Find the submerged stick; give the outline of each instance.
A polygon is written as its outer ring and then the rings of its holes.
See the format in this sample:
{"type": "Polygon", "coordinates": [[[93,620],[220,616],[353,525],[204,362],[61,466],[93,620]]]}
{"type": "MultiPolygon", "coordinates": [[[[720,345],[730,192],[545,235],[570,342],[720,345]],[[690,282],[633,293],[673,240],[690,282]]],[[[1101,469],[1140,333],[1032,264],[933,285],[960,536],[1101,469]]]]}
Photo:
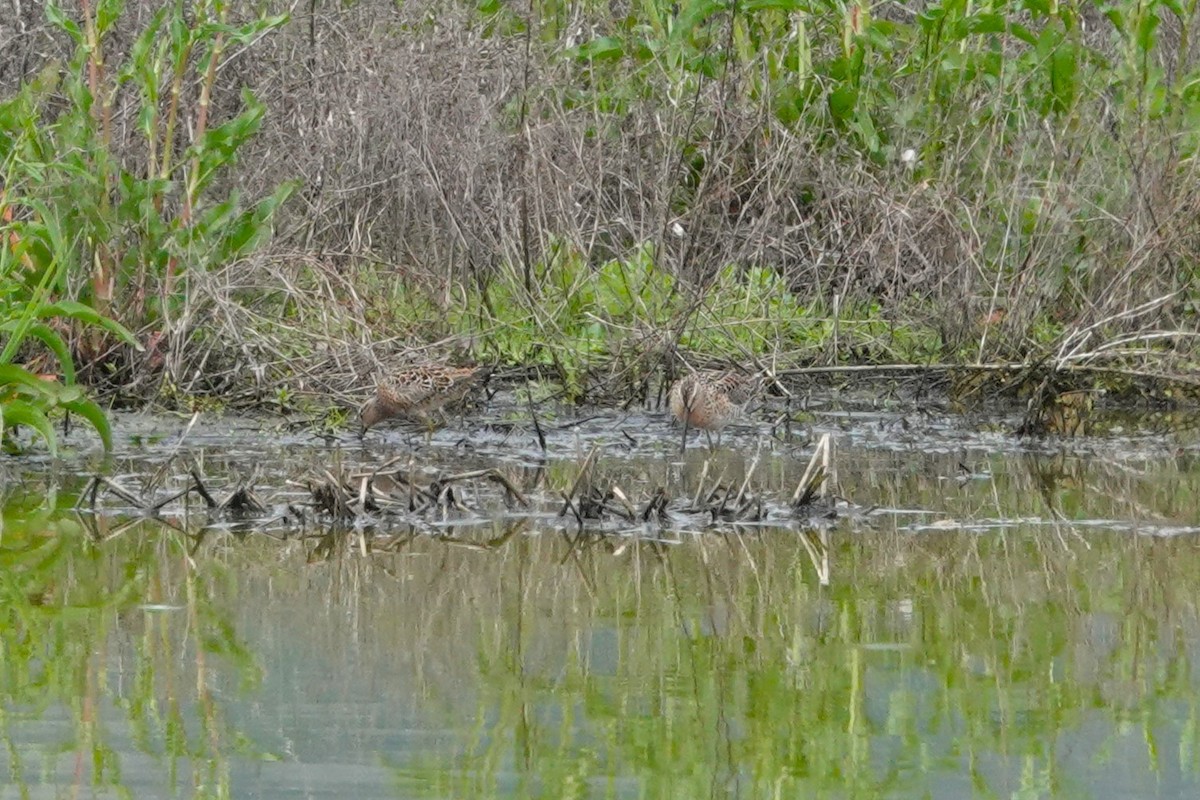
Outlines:
{"type": "Polygon", "coordinates": [[[566,511],[570,510],[576,518],[579,529],[582,531],[583,527],[583,518],[573,502],[570,494],[562,493],[565,502],[563,508],[558,515],[560,517],[565,516],[566,511]]]}
{"type": "Polygon", "coordinates": [[[510,495],[524,507],[529,507],[530,503],[520,490],[502,473],[495,468],[485,468],[466,472],[440,478],[439,483],[446,484],[481,478],[486,478],[502,486],[506,491],[510,495]]]}
{"type": "Polygon", "coordinates": [[[363,476],[361,479],[360,489],[358,497],[359,508],[364,512],[367,510],[368,490],[371,484],[371,479],[367,476],[363,476]]]}
{"type": "Polygon", "coordinates": [[[193,487],[202,498],[209,509],[217,508],[218,503],[208,491],[199,473],[199,469],[194,463],[190,470],[190,474],[193,479],[193,487]]]}
{"type": "Polygon", "coordinates": [[[643,522],[649,522],[652,515],[658,517],[660,522],[666,522],[666,509],[669,503],[669,499],[664,488],[660,486],[651,498],[643,508],[639,515],[643,522]]]}
{"type": "Polygon", "coordinates": [[[96,502],[96,495],[99,484],[99,477],[93,476],[88,483],[77,499],[73,509],[78,511],[86,500],[90,500],[90,508],[94,513],[96,502]]]}
{"type": "MultiPolygon", "coordinates": [[[[594,445],[584,460],[577,475],[577,476],[570,489],[564,496],[567,501],[560,510],[557,516],[564,516],[571,505],[571,498],[573,498],[587,476],[591,465],[599,449],[599,445],[594,445]]],[[[582,516],[580,520],[582,525],[582,516]]]]}
{"type": "Polygon", "coordinates": [[[526,497],[512,483],[509,479],[497,470],[493,469],[488,471],[487,477],[491,480],[500,484],[504,487],[507,494],[513,498],[522,506],[527,508],[531,505],[526,497]]]}
{"type": "Polygon", "coordinates": [[[809,504],[819,490],[823,490],[830,466],[830,434],[826,433],[822,435],[802,477],[796,488],[791,500],[792,508],[799,508],[809,504]]]}
{"type": "Polygon", "coordinates": [[[111,491],[127,502],[142,510],[146,510],[147,506],[143,499],[140,499],[108,477],[103,477],[99,480],[111,491]]]}
{"type": "Polygon", "coordinates": [[[692,502],[692,509],[699,509],[701,504],[701,496],[703,492],[704,485],[709,469],[710,461],[706,457],[702,464],[702,471],[697,484],[697,490],[692,502]]]}
{"type": "Polygon", "coordinates": [[[615,498],[620,501],[624,507],[628,521],[632,521],[636,518],[637,513],[625,494],[617,485],[612,486],[612,493],[615,498]]]}
{"type": "Polygon", "coordinates": [[[822,530],[819,538],[815,544],[811,539],[812,531],[803,531],[800,535],[800,540],[807,552],[819,580],[820,585],[828,586],[830,581],[829,552],[827,532],[822,530]]]}
{"type": "Polygon", "coordinates": [[[189,484],[187,487],[151,505],[149,510],[156,513],[173,501],[190,493],[195,486],[189,484]]]}
{"type": "Polygon", "coordinates": [[[545,435],[538,418],[532,400],[532,393],[527,393],[526,399],[539,446],[544,457],[547,451],[545,435]]]}
{"type": "Polygon", "coordinates": [[[761,457],[761,446],[759,447],[735,498],[735,505],[739,505],[744,497],[753,475],[757,468],[761,457]]]}

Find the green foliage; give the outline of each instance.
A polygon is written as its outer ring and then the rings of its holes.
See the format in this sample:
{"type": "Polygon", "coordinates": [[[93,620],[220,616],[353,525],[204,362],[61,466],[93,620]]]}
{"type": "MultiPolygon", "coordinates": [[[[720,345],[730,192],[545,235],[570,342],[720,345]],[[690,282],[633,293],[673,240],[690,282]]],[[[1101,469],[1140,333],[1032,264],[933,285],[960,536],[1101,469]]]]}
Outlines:
{"type": "MultiPolygon", "coordinates": [[[[1185,212],[1195,178],[1191,167],[1200,148],[1200,64],[1194,54],[1195,7],[1170,0],[1118,0],[1102,4],[1014,0],[980,3],[946,0],[887,10],[860,0],[647,0],[617,18],[602,4],[569,7],[584,23],[563,26],[564,4],[538,4],[532,20],[556,78],[531,88],[527,107],[549,120],[577,111],[593,137],[623,140],[633,111],[674,114],[665,143],[678,157],[671,212],[703,211],[701,188],[727,182],[726,170],[757,192],[767,184],[756,182],[781,135],[813,143],[815,159],[834,184],[841,164],[880,181],[902,206],[906,188],[937,184],[931,194],[961,202],[963,224],[978,238],[1000,294],[1033,276],[1044,299],[1024,317],[1079,315],[1135,256],[1122,247],[1142,230],[1115,222],[1151,215],[1156,221],[1185,212]],[[740,141],[762,141],[762,149],[744,159],[729,137],[735,128],[740,141]]],[[[768,335],[792,333],[799,341],[822,337],[819,322],[787,309],[774,309],[781,326],[753,325],[724,336],[698,331],[719,352],[734,354],[768,335]]],[[[1178,275],[1160,275],[1162,286],[1194,286],[1195,259],[1189,256],[1170,259],[1178,275]]],[[[896,352],[928,353],[936,348],[926,336],[896,345],[896,352]]],[[[506,13],[501,6],[479,6],[489,18],[506,13]]],[[[804,294],[806,303],[828,299],[804,294]]],[[[728,317],[715,310],[708,322],[728,317]]],[[[1026,343],[1028,329],[1013,334],[1026,343]]]]}
{"type": "Polygon", "coordinates": [[[777,273],[764,267],[741,268],[735,265],[727,265],[718,274],[708,289],[703,309],[681,339],[681,343],[695,351],[712,353],[726,359],[741,360],[749,353],[757,355],[771,353],[778,347],[805,347],[819,341],[830,327],[825,320],[813,316],[808,308],[804,307],[777,273]]]}
{"type": "Polygon", "coordinates": [[[75,42],[76,51],[68,64],[51,63],[0,105],[0,332],[0,421],[5,429],[21,423],[34,429],[54,451],[57,442],[49,420],[55,408],[73,412],[87,420],[110,447],[109,427],[104,413],[75,386],[75,364],[57,319],[104,331],[136,348],[137,341],[115,317],[133,326],[155,321],[184,297],[172,285],[189,270],[222,266],[251,252],[269,236],[271,217],[294,189],[287,183],[249,208],[242,208],[237,193],[215,198],[215,180],[236,161],[237,150],[260,128],[264,107],[249,93],[242,94],[240,113],[216,125],[207,124],[216,64],[229,44],[243,45],[283,23],[284,17],[267,17],[236,27],[225,22],[225,5],[201,3],[192,14],[181,3],[166,5],[150,19],[119,68],[109,72],[103,50],[106,36],[123,12],[122,2],[106,0],[93,6],[94,18],[77,21],[56,3],[46,5],[47,19],[75,42]],[[137,94],[136,127],[145,147],[133,168],[120,163],[112,142],[114,109],[122,92],[137,94]],[[37,341],[51,353],[63,382],[39,379],[15,362],[30,341],[37,341]],[[182,108],[180,98],[184,85],[199,84],[202,99],[190,124],[196,135],[191,143],[180,142],[182,108]]]}
{"type": "Polygon", "coordinates": [[[7,164],[2,183],[10,188],[9,204],[31,217],[53,208],[63,231],[74,239],[78,252],[69,261],[57,290],[66,292],[68,284],[79,287],[79,298],[134,325],[150,321],[180,299],[172,294],[173,280],[191,270],[222,266],[253,251],[269,235],[271,217],[295,187],[287,183],[246,209],[235,191],[216,197],[218,178],[236,163],[238,149],[260,128],[265,108],[252,94],[243,91],[240,112],[219,124],[209,124],[215,70],[211,68],[231,44],[243,45],[282,24],[286,17],[265,17],[239,26],[226,24],[224,4],[200,4],[192,15],[180,4],[167,4],[150,19],[117,69],[109,69],[103,58],[104,37],[122,11],[120,2],[97,6],[95,20],[78,23],[54,2],[47,6],[47,18],[76,42],[76,51],[68,65],[53,65],[0,107],[0,158],[7,164]],[[122,94],[136,97],[133,114],[142,152],[129,152],[131,166],[121,163],[114,148],[111,117],[122,94]],[[180,101],[187,86],[199,86],[201,97],[187,126],[182,123],[189,110],[180,101]],[[194,132],[192,142],[180,140],[189,125],[194,132]],[[74,280],[89,275],[90,283],[74,280]]]}
{"type": "MultiPolygon", "coordinates": [[[[1044,121],[1062,130],[1105,111],[1106,96],[1118,102],[1111,124],[1140,130],[1150,120],[1169,120],[1194,154],[1200,113],[1200,67],[1168,72],[1162,65],[1165,58],[1186,61],[1190,12],[1178,2],[1119,0],[1102,7],[1115,32],[1119,57],[1111,59],[1109,43],[1084,42],[1079,5],[1029,0],[988,3],[945,0],[924,5],[918,14],[878,18],[862,0],[686,0],[677,4],[656,0],[634,5],[632,14],[616,25],[598,25],[599,35],[560,49],[559,57],[575,67],[574,85],[547,90],[568,107],[583,106],[609,114],[615,125],[630,104],[642,99],[676,106],[701,83],[735,68],[745,100],[770,110],[780,123],[814,133],[817,141],[853,145],[875,160],[894,159],[900,149],[919,145],[929,156],[947,139],[968,143],[984,159],[994,143],[976,135],[985,132],[1015,136],[1041,128],[1044,121]],[[1165,17],[1174,17],[1186,34],[1177,40],[1178,53],[1163,53],[1158,29],[1165,17]]],[[[701,123],[692,141],[701,141],[710,129],[701,123]]],[[[556,30],[554,22],[544,9],[541,25],[556,30]]]]}
{"type": "MultiPolygon", "coordinates": [[[[10,429],[18,425],[28,426],[44,440],[52,454],[57,451],[57,439],[49,418],[56,409],[75,413],[90,423],[108,449],[111,445],[111,431],[104,412],[84,395],[75,382],[76,373],[73,358],[56,321],[75,320],[93,328],[103,329],[136,348],[135,338],[122,326],[78,302],[51,298],[64,281],[67,268],[76,254],[76,240],[68,236],[56,207],[34,202],[30,204],[41,212],[38,218],[15,221],[0,226],[0,328],[4,343],[0,353],[0,435],[11,445],[10,429]],[[38,341],[52,356],[63,381],[43,379],[15,362],[26,342],[38,341]]],[[[10,150],[4,163],[6,176],[19,175],[22,168],[10,150]]],[[[58,164],[42,164],[27,172],[47,177],[60,168],[58,164]]],[[[7,215],[8,207],[0,206],[0,216],[7,215]]]]}
{"type": "Polygon", "coordinates": [[[482,286],[454,295],[448,307],[436,310],[420,288],[367,269],[353,279],[360,292],[389,287],[388,309],[372,315],[372,321],[387,327],[389,321],[408,326],[407,335],[435,339],[454,337],[472,340],[479,361],[554,368],[570,396],[580,396],[589,371],[632,349],[637,356],[666,357],[673,346],[716,361],[743,363],[751,356],[802,363],[836,339],[838,360],[856,360],[864,349],[889,360],[928,361],[938,354],[941,342],[932,330],[899,324],[888,318],[879,304],[842,307],[837,321],[825,307],[803,303],[776,270],[728,264],[705,286],[689,285],[655,264],[653,247],[645,243],[628,259],[613,259],[591,266],[579,252],[560,242],[546,261],[535,265],[534,293],[527,292],[520,269],[510,264],[482,286]]]}
{"type": "Polygon", "coordinates": [[[515,270],[510,270],[469,301],[472,310],[459,319],[484,318],[487,322],[480,346],[481,358],[516,363],[537,363],[557,367],[569,395],[579,394],[589,365],[614,353],[632,330],[642,331],[669,326],[680,300],[672,275],[655,267],[651,248],[645,245],[629,260],[611,260],[594,267],[578,252],[564,245],[557,248],[553,257],[539,268],[538,292],[530,297],[515,270]]]}

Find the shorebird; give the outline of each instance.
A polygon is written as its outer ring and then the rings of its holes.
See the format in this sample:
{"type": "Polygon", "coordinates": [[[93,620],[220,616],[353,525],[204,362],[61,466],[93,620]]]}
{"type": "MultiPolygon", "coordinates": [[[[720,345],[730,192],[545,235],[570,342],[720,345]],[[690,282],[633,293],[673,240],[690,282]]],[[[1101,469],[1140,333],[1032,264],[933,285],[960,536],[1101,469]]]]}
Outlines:
{"type": "Polygon", "coordinates": [[[436,364],[425,364],[402,369],[379,381],[375,396],[366,402],[360,410],[361,436],[371,427],[382,421],[393,418],[404,418],[427,422],[429,412],[438,410],[448,404],[460,401],[486,375],[482,367],[454,367],[436,364]]]}
{"type": "Polygon", "coordinates": [[[720,444],[720,431],[741,414],[747,404],[761,389],[762,377],[734,372],[712,371],[700,371],[688,375],[675,382],[669,393],[669,406],[672,413],[683,425],[682,447],[686,449],[686,439],[689,428],[698,428],[705,431],[711,449],[713,432],[717,432],[717,443],[720,444]]]}

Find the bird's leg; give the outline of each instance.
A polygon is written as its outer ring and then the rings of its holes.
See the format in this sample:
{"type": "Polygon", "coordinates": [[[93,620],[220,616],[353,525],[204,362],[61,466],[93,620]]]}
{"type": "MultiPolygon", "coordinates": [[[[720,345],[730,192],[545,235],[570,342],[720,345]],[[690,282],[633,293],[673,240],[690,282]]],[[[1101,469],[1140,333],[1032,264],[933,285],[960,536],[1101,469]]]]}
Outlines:
{"type": "Polygon", "coordinates": [[[689,431],[689,426],[687,418],[685,417],[682,428],[681,449],[681,455],[686,452],[686,447],[687,435],[689,431]]]}
{"type": "MultiPolygon", "coordinates": [[[[712,435],[710,431],[706,430],[705,431],[710,451],[714,449],[712,435]]],[[[718,430],[717,437],[717,445],[719,448],[720,440],[720,433],[718,430]]]]}

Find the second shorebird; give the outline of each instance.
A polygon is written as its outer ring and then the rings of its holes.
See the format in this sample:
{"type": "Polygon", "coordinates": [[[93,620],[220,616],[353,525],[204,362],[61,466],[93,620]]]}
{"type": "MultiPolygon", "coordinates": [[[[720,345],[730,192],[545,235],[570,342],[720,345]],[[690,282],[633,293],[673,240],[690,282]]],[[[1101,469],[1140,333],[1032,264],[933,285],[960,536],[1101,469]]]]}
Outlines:
{"type": "Polygon", "coordinates": [[[410,366],[384,378],[378,383],[375,396],[360,409],[361,436],[374,425],[387,419],[402,418],[426,422],[429,413],[461,400],[485,377],[486,371],[480,367],[454,367],[436,364],[410,366]]]}
{"type": "Polygon", "coordinates": [[[688,375],[675,382],[669,391],[669,406],[672,413],[683,425],[682,448],[686,448],[686,439],[689,428],[697,428],[705,431],[711,449],[713,432],[717,433],[717,443],[719,447],[721,430],[741,415],[745,407],[758,393],[762,384],[762,376],[745,374],[729,371],[699,371],[688,375]]]}

